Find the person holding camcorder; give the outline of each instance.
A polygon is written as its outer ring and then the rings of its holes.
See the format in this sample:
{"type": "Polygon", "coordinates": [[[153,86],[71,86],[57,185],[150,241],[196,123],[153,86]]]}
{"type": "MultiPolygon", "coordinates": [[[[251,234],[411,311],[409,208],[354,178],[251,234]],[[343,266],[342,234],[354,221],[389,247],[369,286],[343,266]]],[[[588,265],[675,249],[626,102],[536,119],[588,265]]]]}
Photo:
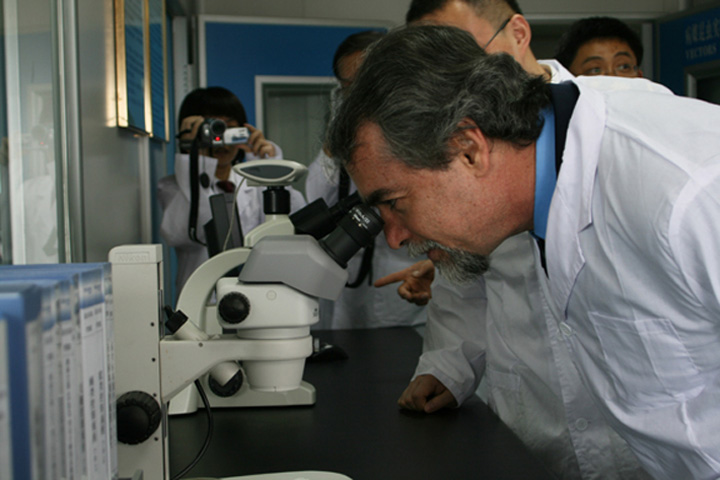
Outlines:
{"type": "MultiPolygon", "coordinates": [[[[265,138],[262,132],[248,123],[245,110],[239,99],[230,90],[220,87],[197,88],[188,94],[183,101],[178,116],[178,127],[179,152],[175,159],[175,174],[162,178],[158,186],[158,197],[163,213],[159,232],[167,244],[176,250],[178,264],[176,284],[178,293],[193,271],[209,258],[203,226],[212,219],[209,198],[213,195],[225,192],[234,194],[242,233],[246,233],[265,221],[261,188],[248,186],[232,168],[235,163],[262,158],[282,158],[282,151],[279,146],[265,138]],[[197,159],[194,168],[191,161],[193,157],[197,159]]],[[[295,211],[307,204],[301,193],[289,187],[290,193],[291,211],[295,211]]]]}

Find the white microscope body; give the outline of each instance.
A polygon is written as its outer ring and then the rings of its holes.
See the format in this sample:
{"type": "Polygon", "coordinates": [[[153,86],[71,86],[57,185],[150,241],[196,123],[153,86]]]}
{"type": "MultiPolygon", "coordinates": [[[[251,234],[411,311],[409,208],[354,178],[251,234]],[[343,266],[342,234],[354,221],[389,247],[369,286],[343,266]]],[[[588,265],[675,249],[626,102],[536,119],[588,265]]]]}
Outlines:
{"type": "MultiPolygon", "coordinates": [[[[211,397],[210,406],[275,405],[313,404],[315,400],[315,389],[302,380],[305,360],[312,352],[310,326],[318,320],[318,298],[337,299],[347,280],[346,261],[380,231],[383,222],[368,207],[356,206],[341,220],[337,228],[320,241],[310,235],[283,234],[289,226],[292,234],[295,228],[286,215],[272,216],[263,227],[264,235],[254,237],[253,246],[228,250],[209,259],[190,277],[178,301],[177,309],[165,325],[174,335],[165,337],[162,319],[162,251],[159,245],[141,245],[117,247],[111,251],[115,321],[116,361],[116,391],[118,395],[118,454],[120,478],[135,478],[140,471],[145,480],[167,480],[169,476],[167,440],[167,403],[197,379],[204,377],[205,387],[214,384],[219,393],[211,397]],[[209,335],[205,329],[210,314],[217,320],[226,334],[209,335]],[[239,377],[240,367],[237,361],[242,361],[246,379],[239,388],[221,391],[239,377]],[[223,277],[227,272],[238,266],[243,267],[238,278],[223,277]],[[214,290],[217,298],[216,306],[208,305],[214,290]]],[[[255,182],[276,185],[280,182],[287,184],[305,167],[293,162],[262,160],[270,163],[270,174],[254,162],[246,162],[250,175],[266,176],[255,182]]]]}
{"type": "MultiPolygon", "coordinates": [[[[266,212],[266,221],[245,235],[244,247],[225,251],[211,258],[197,269],[188,279],[178,298],[177,309],[185,314],[199,330],[190,332],[190,328],[175,334],[178,338],[197,339],[202,338],[202,332],[211,337],[217,337],[223,332],[221,323],[215,321],[217,304],[212,302],[212,294],[215,290],[216,284],[228,271],[245,264],[254,246],[264,237],[294,235],[295,228],[288,215],[289,207],[283,212],[266,212]]],[[[293,388],[279,386],[275,391],[250,388],[244,381],[237,392],[232,387],[224,394],[216,386],[228,384],[231,380],[237,386],[242,380],[242,373],[233,361],[214,366],[209,376],[201,379],[213,407],[306,405],[315,404],[315,390],[313,386],[301,381],[293,388]]],[[[266,192],[269,196],[287,194],[283,188],[306,173],[306,166],[287,160],[256,160],[239,164],[234,167],[235,171],[247,179],[249,186],[276,188],[266,192]]],[[[309,326],[317,322],[317,306],[306,311],[315,312],[314,319],[300,314],[300,305],[296,305],[291,315],[279,312],[267,317],[265,327],[275,330],[285,327],[308,327],[308,332],[304,336],[304,344],[309,340],[309,326]]],[[[168,413],[172,415],[196,412],[199,405],[197,390],[190,386],[177,394],[169,404],[168,413]]],[[[284,295],[284,300],[289,300],[290,295],[284,295]]],[[[308,354],[301,357],[303,363],[308,354]]],[[[337,291],[332,298],[339,296],[337,291]]],[[[302,305],[303,310],[309,305],[302,305]]],[[[219,302],[220,296],[215,294],[219,302]]]]}

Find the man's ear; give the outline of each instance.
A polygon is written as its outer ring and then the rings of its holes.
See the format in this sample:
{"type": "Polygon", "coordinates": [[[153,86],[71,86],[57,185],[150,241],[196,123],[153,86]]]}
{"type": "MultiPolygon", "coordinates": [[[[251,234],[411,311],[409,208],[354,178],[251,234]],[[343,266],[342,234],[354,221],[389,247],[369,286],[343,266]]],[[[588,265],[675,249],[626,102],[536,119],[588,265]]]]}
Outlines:
{"type": "Polygon", "coordinates": [[[466,118],[459,126],[459,130],[451,141],[451,147],[455,153],[455,158],[459,159],[465,167],[471,170],[474,175],[479,176],[485,176],[491,171],[490,154],[492,144],[472,120],[466,118]]]}
{"type": "Polygon", "coordinates": [[[506,27],[511,35],[514,42],[514,47],[520,56],[515,58],[521,58],[529,50],[532,34],[530,25],[522,14],[514,14],[506,27]]]}

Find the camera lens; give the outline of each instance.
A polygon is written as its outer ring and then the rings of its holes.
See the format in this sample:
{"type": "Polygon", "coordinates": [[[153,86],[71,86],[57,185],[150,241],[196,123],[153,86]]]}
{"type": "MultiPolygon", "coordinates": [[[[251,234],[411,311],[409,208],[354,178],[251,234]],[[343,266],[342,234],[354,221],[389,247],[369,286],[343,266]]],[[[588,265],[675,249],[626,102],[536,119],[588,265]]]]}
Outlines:
{"type": "Polygon", "coordinates": [[[344,268],[348,267],[346,262],[360,249],[369,245],[373,239],[383,229],[383,221],[373,209],[363,203],[353,207],[347,215],[341,218],[336,229],[319,243],[322,247],[333,259],[337,263],[344,268]]]}
{"type": "Polygon", "coordinates": [[[219,119],[209,119],[208,121],[210,130],[213,136],[222,135],[226,129],[226,125],[224,121],[219,119]]]}
{"type": "Polygon", "coordinates": [[[205,119],[198,129],[197,138],[199,148],[208,148],[217,146],[223,144],[223,135],[226,129],[226,125],[223,120],[210,118],[209,119],[205,119]]]}

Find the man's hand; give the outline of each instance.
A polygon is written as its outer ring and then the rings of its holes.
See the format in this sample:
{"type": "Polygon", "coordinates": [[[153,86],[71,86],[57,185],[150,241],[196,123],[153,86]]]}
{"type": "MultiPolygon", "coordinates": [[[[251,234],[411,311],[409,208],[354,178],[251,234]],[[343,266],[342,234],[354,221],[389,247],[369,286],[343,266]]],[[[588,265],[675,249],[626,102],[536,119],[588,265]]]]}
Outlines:
{"type": "Polygon", "coordinates": [[[431,285],[434,279],[435,270],[431,260],[427,259],[420,261],[409,267],[381,278],[374,282],[374,287],[381,287],[393,283],[403,281],[397,290],[400,297],[411,303],[418,305],[426,305],[431,297],[431,285]]]}
{"type": "Polygon", "coordinates": [[[402,394],[398,401],[398,405],[402,408],[417,411],[423,411],[426,413],[432,413],[446,407],[453,407],[457,406],[457,401],[449,390],[435,377],[431,375],[420,375],[411,382],[402,394]]]}

